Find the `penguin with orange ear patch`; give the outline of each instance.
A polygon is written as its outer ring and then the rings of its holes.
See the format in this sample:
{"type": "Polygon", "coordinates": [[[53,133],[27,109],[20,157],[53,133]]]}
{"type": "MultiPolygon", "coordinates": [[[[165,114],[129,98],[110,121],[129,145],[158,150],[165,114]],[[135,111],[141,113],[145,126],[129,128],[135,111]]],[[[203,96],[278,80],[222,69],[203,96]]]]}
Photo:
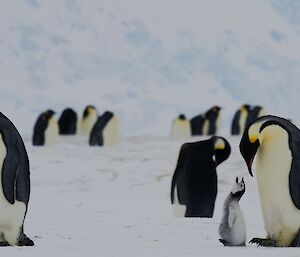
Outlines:
{"type": "Polygon", "coordinates": [[[240,143],[240,151],[247,165],[250,175],[252,175],[252,162],[256,156],[256,174],[262,211],[265,229],[267,233],[266,239],[258,238],[253,238],[250,242],[262,246],[279,246],[288,247],[292,246],[296,247],[300,247],[300,235],[299,231],[300,227],[300,130],[288,120],[274,116],[264,116],[257,119],[246,127],[240,143]]]}

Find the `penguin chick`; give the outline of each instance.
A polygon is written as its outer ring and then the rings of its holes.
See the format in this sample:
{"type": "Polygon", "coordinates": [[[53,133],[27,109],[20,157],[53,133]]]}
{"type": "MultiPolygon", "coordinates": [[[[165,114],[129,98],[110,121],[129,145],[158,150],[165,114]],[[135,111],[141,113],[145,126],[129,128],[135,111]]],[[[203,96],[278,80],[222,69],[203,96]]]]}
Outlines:
{"type": "Polygon", "coordinates": [[[223,246],[245,246],[246,238],[246,231],[244,218],[241,210],[239,204],[240,199],[243,195],[245,191],[245,186],[244,179],[241,180],[241,182],[238,182],[238,177],[236,177],[235,183],[232,190],[225,200],[223,210],[223,215],[221,223],[219,227],[219,232],[221,239],[218,240],[225,245],[223,246]]]}

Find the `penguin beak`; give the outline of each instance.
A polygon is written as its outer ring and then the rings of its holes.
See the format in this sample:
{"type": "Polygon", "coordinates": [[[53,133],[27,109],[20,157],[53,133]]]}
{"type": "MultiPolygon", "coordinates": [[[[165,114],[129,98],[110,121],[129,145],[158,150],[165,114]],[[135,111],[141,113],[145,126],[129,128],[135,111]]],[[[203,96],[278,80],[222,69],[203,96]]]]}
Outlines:
{"type": "Polygon", "coordinates": [[[248,170],[250,175],[253,176],[252,168],[252,164],[259,146],[260,144],[258,139],[257,138],[254,142],[253,138],[251,138],[251,143],[248,136],[248,130],[246,130],[241,140],[240,145],[239,144],[241,154],[243,157],[247,165],[248,170]]]}

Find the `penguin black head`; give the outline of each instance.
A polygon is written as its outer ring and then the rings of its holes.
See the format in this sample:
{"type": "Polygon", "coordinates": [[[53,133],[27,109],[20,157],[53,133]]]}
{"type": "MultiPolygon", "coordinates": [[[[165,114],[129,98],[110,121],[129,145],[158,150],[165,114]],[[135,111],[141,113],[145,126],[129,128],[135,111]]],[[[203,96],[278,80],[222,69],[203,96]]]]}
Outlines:
{"type": "Polygon", "coordinates": [[[215,166],[217,166],[228,158],[231,152],[231,148],[230,145],[226,139],[222,137],[217,136],[213,136],[211,139],[211,140],[213,143],[214,154],[215,160],[215,166]]]}
{"type": "Polygon", "coordinates": [[[295,127],[292,123],[285,119],[278,117],[269,115],[267,116],[263,116],[257,119],[253,122],[248,125],[245,130],[241,139],[239,147],[242,155],[247,165],[250,175],[253,176],[252,169],[252,164],[258,149],[265,141],[270,140],[275,140],[283,135],[284,131],[288,132],[288,128],[295,127]]]}
{"type": "Polygon", "coordinates": [[[88,105],[84,110],[83,114],[83,118],[86,118],[91,112],[96,110],[95,106],[91,105],[88,105]]]}
{"type": "Polygon", "coordinates": [[[51,119],[55,114],[55,112],[53,110],[49,109],[48,110],[44,112],[44,115],[47,120],[51,119]]]}
{"type": "Polygon", "coordinates": [[[243,177],[242,179],[239,183],[238,178],[237,176],[235,182],[235,183],[231,191],[231,196],[239,201],[241,197],[242,197],[245,192],[245,185],[243,177]]]}
{"type": "Polygon", "coordinates": [[[216,119],[221,109],[221,107],[217,106],[213,106],[212,108],[208,110],[205,114],[205,117],[210,120],[211,119],[216,119]]]}
{"type": "Polygon", "coordinates": [[[186,120],[186,118],[184,114],[180,114],[178,117],[179,120],[186,120]]]}
{"type": "Polygon", "coordinates": [[[249,104],[245,104],[243,105],[242,105],[241,109],[243,109],[247,111],[249,113],[251,109],[251,106],[249,104]]]}
{"type": "Polygon", "coordinates": [[[105,120],[109,120],[115,115],[113,113],[109,111],[105,111],[102,115],[102,118],[105,120]]]}

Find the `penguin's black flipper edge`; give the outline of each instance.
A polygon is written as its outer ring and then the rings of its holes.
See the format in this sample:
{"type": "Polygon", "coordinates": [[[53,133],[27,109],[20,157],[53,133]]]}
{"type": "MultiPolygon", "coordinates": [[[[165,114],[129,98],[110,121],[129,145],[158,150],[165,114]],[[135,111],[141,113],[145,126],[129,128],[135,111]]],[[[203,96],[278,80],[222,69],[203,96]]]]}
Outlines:
{"type": "Polygon", "coordinates": [[[17,149],[13,148],[7,154],[3,164],[2,171],[2,182],[3,192],[5,196],[5,197],[9,203],[14,204],[15,202],[15,183],[17,174],[19,167],[19,153],[17,149]]]}

